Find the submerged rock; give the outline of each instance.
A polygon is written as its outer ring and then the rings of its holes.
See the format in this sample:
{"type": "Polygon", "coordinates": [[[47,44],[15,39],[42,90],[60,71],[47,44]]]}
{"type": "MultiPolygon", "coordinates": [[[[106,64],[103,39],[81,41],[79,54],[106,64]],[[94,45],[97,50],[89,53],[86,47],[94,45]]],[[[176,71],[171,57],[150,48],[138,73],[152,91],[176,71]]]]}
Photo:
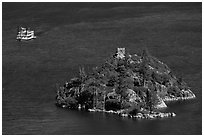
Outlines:
{"type": "Polygon", "coordinates": [[[91,112],[101,112],[117,114],[124,117],[137,118],[145,118],[150,119],[168,117],[174,117],[176,113],[167,113],[155,112],[162,108],[166,108],[168,106],[164,103],[167,101],[173,101],[191,99],[195,98],[194,94],[183,80],[177,79],[168,66],[163,63],[154,57],[151,56],[147,51],[143,51],[142,55],[133,54],[135,55],[130,55],[126,53],[124,48],[118,48],[117,53],[110,58],[102,65],[94,68],[92,74],[87,75],[82,67],[78,78],[76,77],[65,83],[63,87],[58,86],[57,90],[56,105],[65,108],[77,109],[82,110],[87,110],[91,112]]]}

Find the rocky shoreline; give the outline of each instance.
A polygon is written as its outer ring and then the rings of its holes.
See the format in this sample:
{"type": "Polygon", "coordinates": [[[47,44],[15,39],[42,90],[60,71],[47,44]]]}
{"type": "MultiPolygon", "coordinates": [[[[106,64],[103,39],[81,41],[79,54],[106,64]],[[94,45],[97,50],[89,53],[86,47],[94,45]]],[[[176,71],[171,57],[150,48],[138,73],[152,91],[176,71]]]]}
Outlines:
{"type": "Polygon", "coordinates": [[[107,111],[106,110],[94,109],[88,109],[89,112],[98,112],[109,113],[116,114],[122,117],[134,118],[139,119],[151,119],[162,118],[175,117],[176,115],[175,113],[171,112],[166,113],[158,112],[153,112],[145,114],[143,113],[137,113],[136,115],[132,115],[124,113],[124,110],[115,111],[111,110],[107,111]]]}
{"type": "Polygon", "coordinates": [[[168,102],[172,101],[185,100],[192,99],[196,98],[195,94],[193,94],[191,90],[187,90],[187,92],[188,92],[192,95],[190,95],[186,97],[177,97],[171,96],[167,96],[163,98],[163,101],[168,102]]]}

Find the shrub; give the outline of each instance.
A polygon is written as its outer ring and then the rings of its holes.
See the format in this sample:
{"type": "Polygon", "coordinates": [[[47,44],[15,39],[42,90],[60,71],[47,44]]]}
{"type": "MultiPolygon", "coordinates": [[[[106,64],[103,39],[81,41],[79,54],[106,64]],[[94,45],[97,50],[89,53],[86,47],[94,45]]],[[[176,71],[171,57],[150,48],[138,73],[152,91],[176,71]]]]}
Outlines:
{"type": "Polygon", "coordinates": [[[78,104],[78,102],[75,98],[71,97],[67,97],[65,100],[66,104],[69,108],[73,108],[73,109],[77,108],[78,104]]]}
{"type": "Polygon", "coordinates": [[[130,108],[131,107],[131,103],[126,101],[127,100],[123,100],[121,104],[121,108],[124,109],[130,108]]]}
{"type": "Polygon", "coordinates": [[[121,103],[116,99],[108,99],[107,101],[106,99],[105,106],[106,111],[107,110],[111,110],[116,111],[120,109],[121,109],[121,103]]]}
{"type": "Polygon", "coordinates": [[[129,113],[131,115],[135,115],[140,111],[136,108],[134,108],[130,110],[129,113]]]}

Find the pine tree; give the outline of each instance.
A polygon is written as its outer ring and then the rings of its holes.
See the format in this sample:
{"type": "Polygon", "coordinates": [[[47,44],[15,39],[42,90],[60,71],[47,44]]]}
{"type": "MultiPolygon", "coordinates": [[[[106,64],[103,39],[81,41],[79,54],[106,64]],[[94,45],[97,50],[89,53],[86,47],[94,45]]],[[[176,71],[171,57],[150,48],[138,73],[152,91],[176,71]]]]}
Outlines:
{"type": "Polygon", "coordinates": [[[82,83],[84,83],[87,76],[85,72],[84,67],[80,67],[79,70],[80,79],[82,83]]]}

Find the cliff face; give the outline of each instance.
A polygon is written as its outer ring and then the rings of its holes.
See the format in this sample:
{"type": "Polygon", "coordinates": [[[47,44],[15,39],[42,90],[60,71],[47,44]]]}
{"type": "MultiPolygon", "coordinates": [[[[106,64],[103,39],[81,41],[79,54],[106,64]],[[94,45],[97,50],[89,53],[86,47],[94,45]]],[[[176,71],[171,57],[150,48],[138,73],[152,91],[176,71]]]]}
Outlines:
{"type": "Polygon", "coordinates": [[[83,69],[80,69],[80,74],[78,78],[71,79],[70,82],[66,82],[66,83],[63,87],[59,87],[57,91],[57,100],[56,104],[59,106],[71,108],[97,109],[104,110],[114,110],[112,111],[125,110],[129,114],[134,112],[134,114],[141,112],[152,112],[156,111],[161,108],[167,107],[164,101],[171,101],[175,100],[195,98],[195,96],[184,81],[181,79],[177,79],[172,73],[169,67],[154,57],[150,55],[145,51],[140,55],[135,54],[133,55],[126,54],[124,48],[119,48],[115,55],[110,58],[103,64],[93,69],[93,73],[87,76],[83,69]]]}

